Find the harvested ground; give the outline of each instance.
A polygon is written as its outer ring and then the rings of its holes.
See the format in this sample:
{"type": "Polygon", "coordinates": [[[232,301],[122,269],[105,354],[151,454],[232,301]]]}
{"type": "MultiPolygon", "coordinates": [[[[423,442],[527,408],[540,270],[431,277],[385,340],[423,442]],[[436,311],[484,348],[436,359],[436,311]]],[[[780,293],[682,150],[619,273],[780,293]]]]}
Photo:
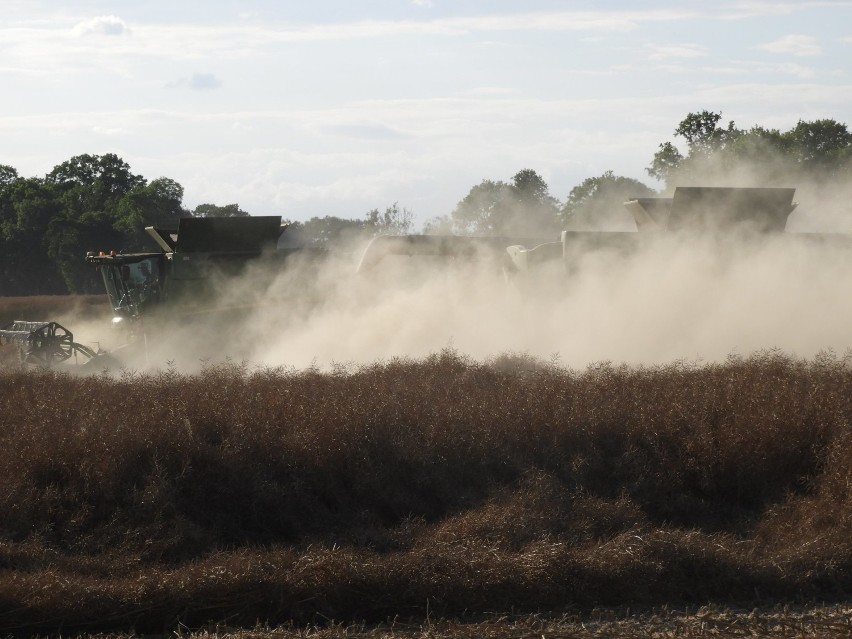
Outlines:
{"type": "Polygon", "coordinates": [[[53,372],[6,369],[0,379],[0,624],[3,633],[166,632],[196,628],[252,629],[251,636],[648,636],[652,627],[665,636],[821,636],[846,634],[852,581],[852,368],[831,353],[806,361],[771,352],[711,365],[674,364],[647,369],[598,364],[578,373],[517,355],[479,363],[447,350],[420,361],[394,360],[328,372],[257,369],[234,364],[208,366],[202,373],[75,377],[53,372]]]}
{"type": "MultiPolygon", "coordinates": [[[[771,638],[848,637],[852,631],[852,609],[841,606],[827,606],[800,608],[785,606],[749,610],[722,608],[711,605],[695,609],[678,610],[664,607],[636,613],[628,609],[602,609],[583,614],[565,614],[557,617],[536,615],[514,618],[503,615],[476,622],[451,620],[425,620],[415,624],[394,620],[379,624],[356,624],[326,623],[319,625],[266,627],[260,624],[250,629],[231,628],[224,624],[216,624],[199,631],[189,632],[180,627],[173,635],[193,639],[495,639],[644,639],[703,637],[719,639],[748,637],[771,638]]],[[[130,639],[140,635],[120,634],[111,636],[130,639]]]]}

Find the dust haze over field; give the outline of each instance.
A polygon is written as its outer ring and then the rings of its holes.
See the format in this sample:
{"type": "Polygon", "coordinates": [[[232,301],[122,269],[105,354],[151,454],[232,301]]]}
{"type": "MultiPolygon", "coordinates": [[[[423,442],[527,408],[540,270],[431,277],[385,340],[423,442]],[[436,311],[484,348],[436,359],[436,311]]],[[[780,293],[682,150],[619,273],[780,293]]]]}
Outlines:
{"type": "MultiPolygon", "coordinates": [[[[843,354],[851,345],[848,328],[852,299],[847,295],[851,245],[800,238],[760,236],[750,240],[716,241],[694,237],[661,237],[626,255],[614,250],[584,251],[569,274],[559,260],[530,268],[530,272],[509,277],[493,262],[454,262],[432,257],[387,256],[369,272],[355,274],[357,253],[331,257],[319,266],[290,268],[277,277],[269,288],[251,293],[261,308],[233,327],[202,329],[203,318],[149,340],[149,363],[193,369],[203,360],[227,357],[260,365],[304,367],[366,362],[398,356],[421,357],[448,347],[479,359],[510,352],[520,352],[576,368],[601,360],[651,365],[677,359],[713,361],[775,347],[804,358],[829,348],[843,354]]],[[[233,286],[243,302],[257,276],[252,272],[233,286]]]]}
{"type": "MultiPolygon", "coordinates": [[[[743,225],[717,233],[645,233],[599,234],[586,242],[572,240],[570,265],[566,270],[559,247],[527,272],[511,272],[509,256],[502,248],[474,259],[419,255],[387,255],[366,271],[356,272],[368,240],[359,237],[332,247],[324,258],[311,251],[293,257],[270,274],[262,260],[250,266],[242,277],[217,284],[221,304],[242,309],[233,322],[217,323],[204,313],[161,327],[149,323],[146,356],[133,362],[133,367],[173,366],[186,371],[196,370],[205,362],[228,358],[258,366],[317,367],[366,363],[396,357],[420,358],[448,347],[480,360],[518,352],[578,369],[599,361],[652,365],[677,360],[704,362],[776,348],[794,356],[808,358],[828,348],[842,355],[852,347],[847,318],[852,317],[852,298],[847,294],[852,255],[852,191],[842,181],[789,179],[767,159],[757,168],[741,163],[733,170],[708,160],[697,176],[683,176],[680,186],[796,186],[795,208],[787,221],[787,233],[759,233],[743,225]]],[[[104,326],[74,325],[79,336],[111,346],[117,336],[104,336],[104,326]]],[[[615,214],[625,218],[617,227],[635,226],[629,213],[617,203],[615,214]]],[[[539,233],[542,242],[559,240],[551,231],[539,233]]]]}
{"type": "MultiPolygon", "coordinates": [[[[797,186],[794,200],[798,205],[787,220],[788,234],[761,234],[740,226],[716,235],[641,235],[641,247],[621,252],[604,239],[604,248],[578,245],[568,273],[559,259],[531,267],[529,273],[507,278],[499,265],[486,261],[448,266],[435,258],[388,257],[370,273],[353,277],[348,265],[322,283],[324,302],[308,312],[299,313],[284,331],[265,330],[270,340],[250,353],[251,360],[303,366],[311,362],[361,362],[401,355],[422,356],[449,346],[481,359],[519,351],[576,368],[601,360],[651,365],[673,360],[712,361],[774,347],[807,358],[827,348],[844,354],[852,345],[848,325],[852,303],[847,291],[852,258],[852,191],[842,181],[791,176],[784,159],[764,152],[759,164],[740,162],[734,168],[708,158],[698,174],[681,178],[680,186],[797,186]],[[408,284],[399,284],[398,272],[411,274],[408,284]],[[841,234],[822,240],[807,233],[841,234]]],[[[281,280],[282,289],[298,289],[299,284],[281,280]]],[[[629,225],[633,225],[631,215],[617,205],[629,225]]],[[[268,325],[269,317],[259,316],[257,326],[268,325]]]]}
{"type": "Polygon", "coordinates": [[[852,302],[844,292],[849,263],[817,246],[801,247],[773,241],[760,248],[726,247],[731,255],[722,255],[709,242],[675,246],[671,240],[632,256],[590,255],[583,259],[577,272],[566,276],[556,264],[507,283],[501,275],[472,269],[443,272],[411,288],[394,289],[383,285],[369,291],[370,282],[341,282],[333,297],[279,334],[269,331],[270,344],[250,354],[252,360],[303,366],[315,358],[321,363],[352,360],[360,362],[397,355],[421,356],[450,345],[479,359],[518,350],[543,358],[557,355],[565,365],[582,366],[597,360],[657,363],[674,359],[716,359],[774,346],[807,357],[826,347],[843,350],[849,347],[848,323],[852,302]]]}

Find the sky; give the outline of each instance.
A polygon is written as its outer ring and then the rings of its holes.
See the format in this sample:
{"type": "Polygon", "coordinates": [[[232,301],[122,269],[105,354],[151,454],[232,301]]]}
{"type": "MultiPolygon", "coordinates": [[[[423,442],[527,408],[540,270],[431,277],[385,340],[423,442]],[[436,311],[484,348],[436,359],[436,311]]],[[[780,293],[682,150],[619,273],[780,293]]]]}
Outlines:
{"type": "Polygon", "coordinates": [[[184,206],[237,203],[251,213],[300,220],[327,215],[355,218],[396,203],[412,212],[417,223],[450,213],[471,188],[486,179],[507,181],[522,168],[534,169],[547,181],[552,195],[562,201],[582,181],[609,171],[660,187],[645,171],[660,143],[671,140],[678,122],[691,112],[711,109],[744,129],[756,125],[787,130],[801,120],[830,118],[852,125],[852,1],[732,2],[497,0],[218,0],[208,1],[0,0],[0,163],[14,166],[22,176],[42,176],[73,155],[116,153],[148,181],[165,175],[185,188],[184,206]]]}

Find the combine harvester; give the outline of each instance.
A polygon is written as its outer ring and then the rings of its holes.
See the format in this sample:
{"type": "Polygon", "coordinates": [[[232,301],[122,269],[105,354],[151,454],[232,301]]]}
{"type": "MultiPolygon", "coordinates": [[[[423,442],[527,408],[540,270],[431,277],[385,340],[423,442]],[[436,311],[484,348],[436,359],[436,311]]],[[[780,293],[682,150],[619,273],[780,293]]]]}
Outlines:
{"type": "Polygon", "coordinates": [[[794,233],[786,230],[788,218],[798,204],[793,201],[795,188],[678,187],[671,198],[640,198],[628,200],[624,205],[635,221],[636,232],[580,231],[563,231],[560,241],[536,245],[522,244],[506,247],[516,273],[529,273],[538,266],[561,259],[568,273],[574,272],[581,260],[596,252],[608,252],[616,256],[625,256],[657,242],[662,238],[674,239],[677,245],[696,240],[713,241],[723,254],[729,247],[739,251],[750,243],[754,246],[771,241],[791,242],[797,246],[818,244],[827,248],[852,249],[852,235],[836,233],[794,233]]]}
{"type": "Polygon", "coordinates": [[[271,302],[265,295],[276,276],[299,263],[302,289],[311,288],[316,266],[327,254],[326,250],[295,246],[278,246],[287,226],[278,215],[236,218],[182,218],[177,229],[146,227],[146,231],[161,249],[157,252],[141,253],[88,253],[84,259],[100,271],[113,311],[113,326],[124,334],[123,344],[110,352],[115,361],[144,361],[147,357],[149,333],[155,338],[181,327],[191,326],[200,333],[209,328],[206,340],[223,345],[223,337],[241,329],[239,322],[260,306],[268,306],[271,302]]]}
{"type": "Polygon", "coordinates": [[[237,316],[258,302],[256,295],[241,295],[235,290],[225,300],[220,294],[228,281],[243,276],[254,277],[252,291],[262,291],[269,282],[257,281],[280,272],[297,253],[317,260],[324,252],[300,247],[278,248],[279,239],[285,228],[279,216],[236,218],[181,218],[178,229],[145,228],[161,250],[143,253],[89,252],[84,260],[100,272],[113,312],[112,323],[121,345],[109,351],[95,351],[75,341],[71,332],[55,322],[16,321],[0,330],[0,345],[15,344],[24,363],[42,367],[63,364],[75,364],[92,367],[115,367],[122,364],[144,361],[151,324],[173,322],[202,326],[215,318],[219,320],[229,315],[237,316]],[[249,272],[252,264],[262,264],[266,267],[249,272]]]}
{"type": "Polygon", "coordinates": [[[161,251],[145,253],[87,253],[85,261],[100,270],[114,313],[113,323],[137,326],[145,317],[167,307],[170,315],[187,315],[207,313],[217,307],[216,285],[227,279],[242,275],[251,262],[263,259],[279,270],[298,249],[277,249],[277,243],[284,229],[279,216],[237,218],[181,218],[178,230],[147,227],[146,231],[159,246],[161,251]]]}

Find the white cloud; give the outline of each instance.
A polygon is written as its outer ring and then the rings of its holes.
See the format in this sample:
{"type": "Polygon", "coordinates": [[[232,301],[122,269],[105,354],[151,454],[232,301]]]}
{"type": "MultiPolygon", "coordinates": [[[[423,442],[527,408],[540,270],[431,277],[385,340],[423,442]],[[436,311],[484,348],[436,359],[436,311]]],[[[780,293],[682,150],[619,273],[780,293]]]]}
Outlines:
{"type": "Polygon", "coordinates": [[[181,78],[166,85],[169,88],[187,87],[193,90],[197,90],[201,91],[215,89],[219,88],[222,84],[220,80],[212,73],[195,73],[189,77],[181,78]]]}
{"type": "Polygon", "coordinates": [[[804,78],[811,78],[816,76],[817,74],[813,68],[797,64],[792,63],[788,64],[780,65],[779,71],[795,77],[804,78]]]}
{"type": "Polygon", "coordinates": [[[705,48],[697,45],[689,44],[674,44],[665,46],[653,45],[648,45],[650,51],[649,58],[653,60],[663,60],[675,58],[679,59],[694,58],[706,56],[707,52],[705,48]]]}
{"type": "Polygon", "coordinates": [[[399,132],[390,127],[379,124],[350,124],[348,125],[335,125],[326,128],[326,131],[334,135],[339,135],[352,138],[356,138],[375,141],[390,140],[398,140],[409,136],[399,132]]]}
{"type": "MultiPolygon", "coordinates": [[[[272,20],[208,24],[153,23],[133,24],[133,38],[109,37],[114,60],[144,57],[174,60],[204,59],[214,55],[221,59],[245,59],[268,54],[270,48],[295,42],[361,40],[413,36],[451,37],[477,33],[542,32],[575,32],[591,36],[635,30],[643,24],[710,21],[733,19],[729,8],[722,8],[589,11],[539,11],[415,20],[371,20],[335,23],[297,23],[272,20]]],[[[58,18],[31,23],[26,27],[0,26],[0,37],[11,60],[20,59],[22,68],[42,67],[54,69],[83,64],[91,58],[94,42],[87,38],[66,38],[61,34],[122,36],[131,32],[122,18],[110,14],[79,22],[69,31],[66,20],[58,18]]],[[[700,47],[676,44],[670,47],[658,47],[654,59],[696,57],[705,53],[700,47]]],[[[749,16],[777,11],[773,4],[749,5],[749,16]]],[[[799,44],[795,51],[799,56],[813,50],[816,45],[813,40],[799,44]]],[[[771,50],[781,47],[786,41],[764,45],[771,50]]],[[[794,5],[786,4],[785,11],[793,11],[794,5]]]]}
{"type": "Polygon", "coordinates": [[[110,15],[108,16],[99,16],[87,21],[79,23],[72,30],[75,34],[81,36],[93,34],[97,35],[118,36],[125,34],[129,31],[125,22],[117,16],[110,15]]]}
{"type": "Polygon", "coordinates": [[[810,36],[791,34],[769,43],[755,47],[772,53],[783,54],[789,54],[798,57],[822,55],[823,49],[818,43],[816,39],[810,36]]]}
{"type": "Polygon", "coordinates": [[[757,0],[753,1],[740,1],[729,4],[719,4],[719,17],[723,19],[734,20],[771,16],[787,16],[804,10],[817,9],[839,9],[852,7],[852,3],[848,0],[832,0],[824,1],[804,0],[793,2],[775,2],[767,0],[757,0]]]}
{"type": "Polygon", "coordinates": [[[124,133],[123,129],[119,127],[106,127],[97,125],[92,127],[92,131],[97,134],[107,136],[112,136],[124,133]]]}
{"type": "Polygon", "coordinates": [[[486,86],[480,87],[472,87],[464,92],[464,95],[476,98],[477,97],[503,97],[510,96],[516,93],[516,90],[510,87],[486,86]]]}
{"type": "MultiPolygon", "coordinates": [[[[814,68],[794,63],[772,63],[737,60],[733,60],[714,65],[704,65],[698,66],[692,65],[658,64],[653,67],[655,71],[670,73],[688,74],[693,76],[700,74],[705,77],[712,75],[719,76],[738,76],[759,78],[771,75],[784,75],[799,78],[812,78],[818,75],[828,75],[824,71],[820,73],[814,68]]],[[[639,67],[632,66],[621,69],[625,72],[639,71],[639,67]]]]}
{"type": "Polygon", "coordinates": [[[268,22],[264,24],[216,26],[175,25],[163,26],[147,25],[143,33],[148,39],[160,42],[167,51],[181,50],[205,55],[209,50],[253,50],[268,45],[294,42],[346,40],[408,36],[455,36],[481,32],[534,32],[538,31],[569,32],[623,32],[635,29],[641,23],[701,18],[700,14],[689,11],[650,10],[625,12],[613,11],[544,11],[456,17],[430,20],[364,20],[355,22],[302,24],[268,22]]]}

